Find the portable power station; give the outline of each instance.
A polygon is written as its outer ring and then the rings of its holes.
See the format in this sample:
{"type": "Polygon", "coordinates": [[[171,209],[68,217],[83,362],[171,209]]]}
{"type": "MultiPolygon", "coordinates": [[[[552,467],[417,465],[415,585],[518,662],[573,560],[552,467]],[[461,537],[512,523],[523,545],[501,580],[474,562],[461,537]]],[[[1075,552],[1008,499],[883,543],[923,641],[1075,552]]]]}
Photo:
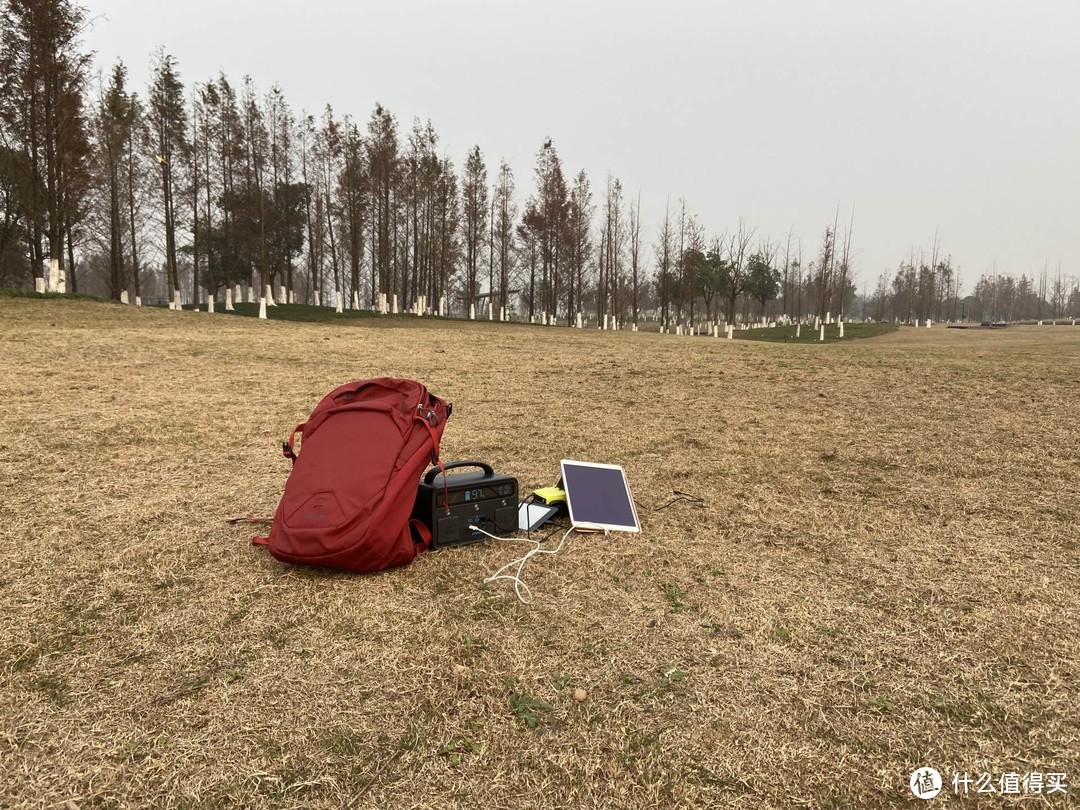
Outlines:
{"type": "Polygon", "coordinates": [[[431,532],[433,549],[464,544],[484,539],[485,534],[468,528],[473,525],[493,535],[506,536],[518,529],[518,483],[515,477],[495,473],[491,465],[476,461],[460,461],[443,465],[447,471],[464,467],[478,467],[482,471],[444,475],[436,467],[426,473],[419,486],[412,517],[421,521],[431,532]]]}

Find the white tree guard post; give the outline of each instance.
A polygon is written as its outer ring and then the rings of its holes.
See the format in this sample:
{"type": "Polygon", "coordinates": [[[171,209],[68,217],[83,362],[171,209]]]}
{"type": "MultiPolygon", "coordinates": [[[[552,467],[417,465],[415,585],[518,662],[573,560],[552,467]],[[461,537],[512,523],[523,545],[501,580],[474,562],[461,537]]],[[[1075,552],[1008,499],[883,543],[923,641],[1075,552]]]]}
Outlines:
{"type": "Polygon", "coordinates": [[[359,310],[359,296],[358,291],[354,290],[352,294],[352,310],[359,310]]]}
{"type": "Polygon", "coordinates": [[[232,288],[226,286],[226,294],[225,307],[226,311],[234,311],[233,301],[232,288]]]}
{"type": "Polygon", "coordinates": [[[844,338],[844,322],[842,318],[838,320],[839,328],[839,338],[844,338]]]}
{"type": "Polygon", "coordinates": [[[137,307],[141,307],[142,303],[141,296],[135,296],[135,306],[137,307]]]}
{"type": "Polygon", "coordinates": [[[125,305],[130,303],[129,302],[128,294],[127,290],[122,290],[120,294],[120,302],[125,305]]]}
{"type": "Polygon", "coordinates": [[[342,294],[338,289],[335,293],[335,310],[336,314],[343,314],[343,299],[342,294]]]}
{"type": "Polygon", "coordinates": [[[259,313],[258,317],[261,319],[267,319],[267,306],[266,301],[264,297],[260,297],[259,306],[259,313]]]}
{"type": "Polygon", "coordinates": [[[49,279],[49,290],[62,294],[66,293],[66,272],[60,268],[59,260],[54,259],[50,260],[49,279]]]}
{"type": "Polygon", "coordinates": [[[392,300],[392,314],[399,314],[399,302],[398,295],[394,293],[392,300]]]}
{"type": "Polygon", "coordinates": [[[823,322],[820,326],[820,334],[819,341],[824,343],[825,339],[825,325],[823,322]]]}

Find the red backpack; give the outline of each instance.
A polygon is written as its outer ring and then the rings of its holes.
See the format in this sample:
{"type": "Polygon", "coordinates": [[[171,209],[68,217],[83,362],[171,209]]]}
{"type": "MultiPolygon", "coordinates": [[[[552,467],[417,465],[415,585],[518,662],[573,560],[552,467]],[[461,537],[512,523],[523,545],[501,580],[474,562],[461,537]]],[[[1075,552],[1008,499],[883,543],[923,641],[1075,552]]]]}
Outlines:
{"type": "Polygon", "coordinates": [[[415,540],[409,523],[421,475],[430,462],[438,464],[439,443],[452,406],[428,392],[423,385],[412,380],[381,378],[351,382],[328,393],[282,447],[294,464],[267,538],[254,538],[253,543],[266,545],[274,557],[288,563],[367,572],[409,564],[417,552],[427,549],[429,535],[424,527],[416,527],[421,538],[415,540]],[[294,453],[293,444],[296,433],[304,435],[300,451],[294,453]]]}

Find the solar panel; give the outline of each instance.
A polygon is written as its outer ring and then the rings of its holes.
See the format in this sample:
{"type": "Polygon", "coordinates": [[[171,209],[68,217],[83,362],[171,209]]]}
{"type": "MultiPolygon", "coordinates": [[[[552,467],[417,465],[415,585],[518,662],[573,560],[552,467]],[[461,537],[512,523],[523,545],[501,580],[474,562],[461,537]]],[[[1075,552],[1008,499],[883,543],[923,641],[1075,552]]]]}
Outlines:
{"type": "Polygon", "coordinates": [[[571,523],[576,528],[613,531],[640,532],[635,508],[623,468],[617,465],[593,463],[563,459],[561,463],[563,485],[566,495],[571,523]]]}

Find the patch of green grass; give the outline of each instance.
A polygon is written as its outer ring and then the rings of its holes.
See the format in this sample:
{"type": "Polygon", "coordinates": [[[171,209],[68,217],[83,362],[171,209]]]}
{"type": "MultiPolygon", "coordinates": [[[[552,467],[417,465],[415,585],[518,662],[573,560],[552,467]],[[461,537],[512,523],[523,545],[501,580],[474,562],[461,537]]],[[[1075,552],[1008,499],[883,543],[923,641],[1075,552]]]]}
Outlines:
{"type": "Polygon", "coordinates": [[[557,691],[560,691],[565,688],[573,685],[573,681],[572,676],[562,672],[557,672],[552,675],[552,684],[557,691]]]}
{"type": "MultiPolygon", "coordinates": [[[[734,331],[734,339],[758,341],[807,344],[820,343],[820,327],[817,331],[811,326],[803,325],[800,336],[796,338],[796,325],[734,331]]],[[[844,341],[878,337],[895,331],[900,327],[887,323],[844,323],[844,341]]],[[[825,327],[825,343],[841,341],[838,324],[830,324],[825,327]]]]}
{"type": "Polygon", "coordinates": [[[481,749],[480,744],[469,738],[465,738],[457,740],[452,740],[444,744],[439,751],[440,756],[446,757],[452,765],[460,765],[465,755],[472,753],[479,753],[481,749]]]}
{"type": "Polygon", "coordinates": [[[0,288],[0,298],[23,298],[43,300],[72,300],[93,301],[120,305],[119,301],[81,294],[48,292],[40,294],[31,289],[19,288],[0,288]]]}
{"type": "Polygon", "coordinates": [[[683,591],[676,583],[667,583],[662,586],[662,588],[670,610],[673,613],[681,613],[686,607],[685,603],[682,601],[683,591]]]}
{"type": "Polygon", "coordinates": [[[551,704],[541,699],[531,696],[522,689],[516,678],[510,678],[505,681],[506,686],[511,689],[509,700],[509,708],[530,728],[536,728],[540,721],[542,713],[550,712],[552,708],[551,704]]]}
{"type": "Polygon", "coordinates": [[[688,676],[688,672],[682,670],[673,666],[667,666],[659,668],[661,688],[666,689],[683,680],[688,676]]]}
{"type": "Polygon", "coordinates": [[[881,714],[892,714],[898,706],[882,696],[881,698],[871,698],[867,703],[868,708],[881,714]]]}

